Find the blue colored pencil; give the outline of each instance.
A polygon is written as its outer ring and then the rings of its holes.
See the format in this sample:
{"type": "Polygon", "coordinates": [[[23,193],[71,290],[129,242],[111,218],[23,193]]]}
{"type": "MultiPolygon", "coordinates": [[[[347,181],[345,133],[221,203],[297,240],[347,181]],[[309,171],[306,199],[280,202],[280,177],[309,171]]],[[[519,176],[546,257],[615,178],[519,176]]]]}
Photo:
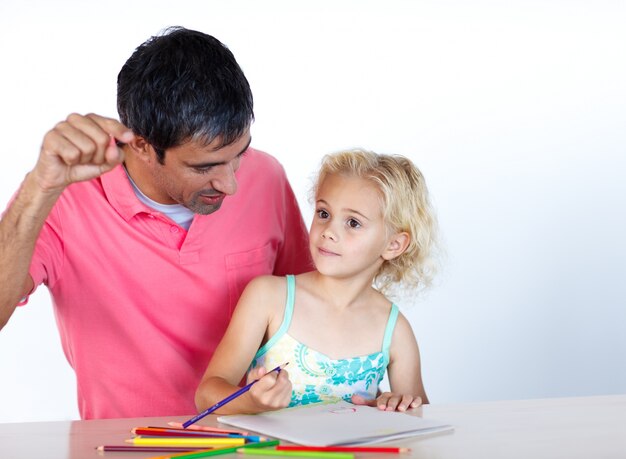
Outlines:
{"type": "MultiPolygon", "coordinates": [[[[241,395],[248,391],[259,379],[256,379],[227,397],[185,422],[183,424],[183,428],[187,429],[186,428],[200,420],[241,395]]],[[[268,374],[275,371],[280,372],[282,368],[288,364],[288,362],[278,366],[265,374],[268,374]]]]}

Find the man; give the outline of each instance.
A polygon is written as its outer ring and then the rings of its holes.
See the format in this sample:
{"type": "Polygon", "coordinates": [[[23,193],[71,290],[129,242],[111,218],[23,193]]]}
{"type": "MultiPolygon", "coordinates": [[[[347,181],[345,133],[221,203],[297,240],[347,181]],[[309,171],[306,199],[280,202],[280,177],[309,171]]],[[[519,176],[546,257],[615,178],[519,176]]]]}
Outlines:
{"type": "Polygon", "coordinates": [[[203,372],[224,331],[243,288],[255,276],[271,273],[281,275],[311,270],[307,232],[283,168],[273,157],[249,147],[253,108],[249,84],[230,51],[216,39],[203,33],[174,27],[138,47],[118,75],[118,109],[121,122],[93,114],[69,116],[45,135],[37,164],[25,179],[0,222],[0,327],[5,325],[18,304],[23,304],[38,285],[44,283],[51,293],[64,351],[77,376],[79,410],[83,419],[193,414],[194,393],[203,372]]]}

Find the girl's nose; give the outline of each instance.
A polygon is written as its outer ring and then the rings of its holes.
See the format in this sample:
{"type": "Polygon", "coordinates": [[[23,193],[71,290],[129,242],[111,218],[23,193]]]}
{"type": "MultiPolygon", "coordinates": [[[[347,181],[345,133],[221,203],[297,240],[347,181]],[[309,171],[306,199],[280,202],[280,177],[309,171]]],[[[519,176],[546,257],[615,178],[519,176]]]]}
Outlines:
{"type": "Polygon", "coordinates": [[[327,227],[322,233],[322,235],[321,235],[323,239],[328,239],[334,241],[332,242],[336,242],[337,239],[335,234],[332,231],[330,227],[327,227]]]}

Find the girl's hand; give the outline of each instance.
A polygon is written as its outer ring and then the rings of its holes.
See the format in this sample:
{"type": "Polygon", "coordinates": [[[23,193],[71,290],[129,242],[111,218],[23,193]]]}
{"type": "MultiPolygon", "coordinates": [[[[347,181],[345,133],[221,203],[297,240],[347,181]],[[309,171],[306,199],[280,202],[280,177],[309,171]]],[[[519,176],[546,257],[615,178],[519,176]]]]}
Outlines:
{"type": "Polygon", "coordinates": [[[258,407],[259,411],[269,411],[288,407],[291,400],[292,388],[288,373],[285,369],[268,373],[264,367],[258,367],[249,372],[247,378],[247,384],[257,379],[260,380],[252,386],[248,392],[254,404],[258,407]]]}
{"type": "Polygon", "coordinates": [[[371,400],[358,395],[353,395],[351,399],[352,403],[356,405],[363,405],[374,406],[383,411],[394,411],[396,410],[402,412],[412,408],[416,408],[423,404],[420,396],[405,394],[395,394],[391,392],[383,392],[378,398],[371,400]]]}

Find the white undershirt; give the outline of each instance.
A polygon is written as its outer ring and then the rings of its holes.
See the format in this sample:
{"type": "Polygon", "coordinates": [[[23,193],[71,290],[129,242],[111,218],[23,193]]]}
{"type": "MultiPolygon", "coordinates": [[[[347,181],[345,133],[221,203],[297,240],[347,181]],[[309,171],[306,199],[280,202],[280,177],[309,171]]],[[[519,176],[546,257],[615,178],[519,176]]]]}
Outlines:
{"type": "Polygon", "coordinates": [[[138,199],[144,204],[152,209],[162,213],[168,217],[186,230],[188,230],[192,222],[194,215],[192,211],[180,204],[162,204],[155,201],[146,196],[138,187],[128,173],[128,172],[124,166],[124,169],[138,199]]]}

